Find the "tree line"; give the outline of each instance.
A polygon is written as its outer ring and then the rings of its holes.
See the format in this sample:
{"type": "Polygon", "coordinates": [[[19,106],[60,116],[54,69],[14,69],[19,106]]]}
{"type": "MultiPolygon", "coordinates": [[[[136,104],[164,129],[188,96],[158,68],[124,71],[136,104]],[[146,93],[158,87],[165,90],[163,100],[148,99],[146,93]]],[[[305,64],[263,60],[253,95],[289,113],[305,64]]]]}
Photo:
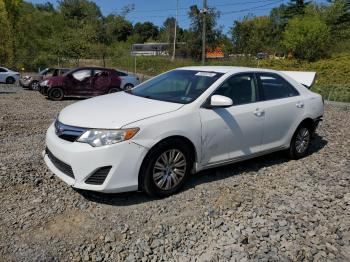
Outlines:
{"type": "MultiPolygon", "coordinates": [[[[175,21],[174,17],[168,17],[160,28],[151,22],[138,23],[133,24],[127,19],[127,15],[135,9],[133,5],[125,6],[119,14],[114,13],[104,16],[96,3],[88,0],[60,0],[56,7],[49,2],[42,4],[34,4],[20,0],[0,0],[0,64],[15,68],[36,68],[58,63],[62,59],[75,59],[120,56],[122,52],[129,52],[132,43],[157,42],[173,43],[175,21]]],[[[269,15],[263,16],[255,16],[249,15],[240,21],[232,21],[232,26],[228,34],[224,34],[222,28],[217,23],[221,13],[214,7],[210,8],[206,14],[207,42],[208,48],[221,47],[226,54],[250,54],[255,55],[260,52],[289,55],[298,59],[315,60],[322,58],[350,47],[350,0],[331,0],[326,6],[300,0],[291,0],[289,4],[284,4],[272,9],[269,15]]],[[[202,13],[194,12],[195,7],[188,10],[188,16],[191,22],[188,29],[177,27],[177,56],[199,60],[201,55],[202,13]]]]}

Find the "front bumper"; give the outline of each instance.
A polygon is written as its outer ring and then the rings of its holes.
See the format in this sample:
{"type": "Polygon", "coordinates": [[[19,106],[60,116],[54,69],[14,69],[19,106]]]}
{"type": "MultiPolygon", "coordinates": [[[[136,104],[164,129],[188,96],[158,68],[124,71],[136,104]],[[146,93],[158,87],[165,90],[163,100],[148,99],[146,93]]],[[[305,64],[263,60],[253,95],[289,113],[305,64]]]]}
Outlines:
{"type": "Polygon", "coordinates": [[[71,167],[74,177],[72,177],[61,171],[49,157],[46,150],[43,152],[44,160],[51,171],[66,183],[76,188],[109,193],[132,191],[138,190],[138,174],[143,160],[147,152],[147,148],[134,143],[131,141],[126,141],[112,145],[100,147],[93,147],[84,143],[66,141],[60,138],[55,134],[54,125],[52,124],[47,131],[46,140],[47,149],[58,159],[71,167]],[[86,184],[86,180],[98,169],[107,166],[112,166],[103,184],[99,185],[86,184]]]}
{"type": "Polygon", "coordinates": [[[47,96],[48,94],[48,88],[50,87],[43,85],[39,85],[39,91],[42,95],[47,96]]]}

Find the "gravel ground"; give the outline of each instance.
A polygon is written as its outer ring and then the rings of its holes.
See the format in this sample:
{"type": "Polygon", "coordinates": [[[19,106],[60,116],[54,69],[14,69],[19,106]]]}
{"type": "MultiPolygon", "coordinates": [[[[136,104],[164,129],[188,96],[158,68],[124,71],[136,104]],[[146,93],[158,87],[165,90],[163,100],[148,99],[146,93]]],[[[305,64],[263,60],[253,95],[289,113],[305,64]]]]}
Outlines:
{"type": "Polygon", "coordinates": [[[0,218],[0,261],[7,261],[162,261],[350,261],[350,110],[330,106],[326,108],[325,118],[312,145],[311,153],[303,159],[291,162],[281,153],[271,154],[260,158],[199,173],[192,177],[183,191],[176,195],[165,199],[153,199],[140,192],[106,195],[72,189],[55,177],[46,167],[41,156],[44,145],[45,131],[60,109],[78,100],[68,100],[60,102],[49,101],[36,92],[19,90],[15,93],[0,92],[0,195],[1,199],[0,218]]]}

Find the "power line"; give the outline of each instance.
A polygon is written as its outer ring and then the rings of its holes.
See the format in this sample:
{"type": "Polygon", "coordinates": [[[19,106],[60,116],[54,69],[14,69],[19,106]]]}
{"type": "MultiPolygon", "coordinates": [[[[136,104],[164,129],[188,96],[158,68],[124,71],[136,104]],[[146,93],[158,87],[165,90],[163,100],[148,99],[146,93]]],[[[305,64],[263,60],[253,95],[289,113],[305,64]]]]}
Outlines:
{"type": "MultiPolygon", "coordinates": [[[[247,8],[236,10],[228,11],[224,12],[220,12],[220,10],[218,10],[220,13],[220,15],[225,15],[234,14],[242,12],[246,12],[254,10],[260,10],[260,11],[264,10],[268,10],[273,8],[274,7],[262,9],[264,7],[276,4],[281,4],[286,0],[265,0],[263,1],[258,1],[261,2],[268,2],[268,3],[261,5],[254,6],[247,8]]],[[[152,15],[152,18],[165,18],[174,17],[174,14],[170,14],[166,15],[152,15]]],[[[188,16],[188,14],[178,14],[178,18],[183,18],[190,19],[188,16]]],[[[138,19],[141,17],[137,16],[126,16],[130,19],[138,19]]],[[[245,2],[248,3],[250,2],[245,2]]]]}
{"type": "Polygon", "coordinates": [[[239,10],[224,12],[220,14],[223,15],[238,13],[241,12],[249,11],[254,9],[255,11],[258,7],[259,8],[275,4],[279,3],[283,3],[283,0],[279,0],[278,2],[275,2],[262,5],[249,8],[239,10]]]}
{"type": "MultiPolygon", "coordinates": [[[[220,4],[216,4],[212,7],[220,7],[231,6],[235,6],[242,5],[259,3],[268,2],[268,0],[256,0],[254,1],[245,1],[232,3],[220,4]]],[[[176,8],[168,8],[166,9],[157,9],[139,10],[133,10],[129,13],[146,13],[151,12],[149,13],[157,12],[176,11],[176,8]]],[[[188,10],[191,8],[189,7],[182,7],[177,10],[188,10]]],[[[118,12],[118,11],[122,12],[124,10],[122,9],[115,9],[112,11],[118,12]]],[[[276,3],[279,2],[281,1],[276,1],[276,3]]]]}

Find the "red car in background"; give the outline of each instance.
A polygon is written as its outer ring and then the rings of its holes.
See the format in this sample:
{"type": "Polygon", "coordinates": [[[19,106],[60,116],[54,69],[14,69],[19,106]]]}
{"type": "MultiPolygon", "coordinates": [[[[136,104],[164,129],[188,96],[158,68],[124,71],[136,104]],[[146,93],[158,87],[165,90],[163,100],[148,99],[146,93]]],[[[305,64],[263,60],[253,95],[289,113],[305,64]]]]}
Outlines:
{"type": "Polygon", "coordinates": [[[121,79],[118,75],[117,70],[99,67],[79,67],[71,70],[63,75],[59,76],[51,77],[41,82],[39,90],[41,94],[48,96],[49,99],[57,101],[61,100],[65,97],[90,97],[121,91],[120,84],[121,86],[121,79]]]}

